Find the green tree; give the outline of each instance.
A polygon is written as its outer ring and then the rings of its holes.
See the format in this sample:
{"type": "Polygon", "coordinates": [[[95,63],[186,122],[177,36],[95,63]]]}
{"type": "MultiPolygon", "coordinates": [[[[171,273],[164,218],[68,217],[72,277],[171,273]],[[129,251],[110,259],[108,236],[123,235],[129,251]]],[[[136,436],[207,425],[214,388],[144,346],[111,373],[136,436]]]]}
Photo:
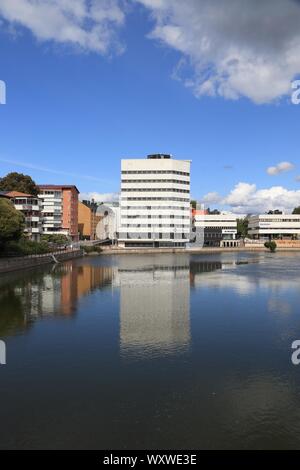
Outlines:
{"type": "Polygon", "coordinates": [[[196,209],[197,207],[197,201],[195,200],[191,200],[191,205],[193,209],[196,209]]]}
{"type": "Polygon", "coordinates": [[[298,207],[296,207],[293,212],[293,214],[300,214],[300,206],[298,207]]]}
{"type": "Polygon", "coordinates": [[[36,196],[39,191],[37,186],[30,176],[15,172],[13,172],[8,174],[0,180],[0,191],[17,191],[29,194],[36,196]]]}
{"type": "Polygon", "coordinates": [[[247,218],[242,218],[244,219],[237,219],[237,230],[238,236],[244,238],[248,236],[248,228],[249,222],[247,218]]]}
{"type": "Polygon", "coordinates": [[[7,242],[12,241],[16,241],[20,239],[22,235],[25,226],[23,214],[15,209],[13,205],[9,200],[4,198],[0,198],[0,246],[3,247],[7,242]]]}
{"type": "Polygon", "coordinates": [[[56,244],[61,245],[68,243],[69,241],[67,236],[63,234],[46,234],[42,235],[42,241],[49,242],[47,243],[52,243],[56,244]]]}
{"type": "Polygon", "coordinates": [[[265,245],[266,248],[270,249],[271,252],[275,252],[277,248],[277,245],[275,241],[268,241],[270,242],[266,242],[265,245]]]}

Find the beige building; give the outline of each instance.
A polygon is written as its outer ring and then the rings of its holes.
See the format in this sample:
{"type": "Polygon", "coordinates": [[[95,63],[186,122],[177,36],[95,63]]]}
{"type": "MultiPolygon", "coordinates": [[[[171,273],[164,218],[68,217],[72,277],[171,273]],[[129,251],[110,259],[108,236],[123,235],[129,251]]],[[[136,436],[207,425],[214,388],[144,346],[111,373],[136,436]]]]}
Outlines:
{"type": "Polygon", "coordinates": [[[97,240],[97,226],[101,219],[101,215],[97,215],[98,205],[93,201],[84,200],[78,203],[78,228],[80,236],[80,239],[91,240],[97,240]]]}

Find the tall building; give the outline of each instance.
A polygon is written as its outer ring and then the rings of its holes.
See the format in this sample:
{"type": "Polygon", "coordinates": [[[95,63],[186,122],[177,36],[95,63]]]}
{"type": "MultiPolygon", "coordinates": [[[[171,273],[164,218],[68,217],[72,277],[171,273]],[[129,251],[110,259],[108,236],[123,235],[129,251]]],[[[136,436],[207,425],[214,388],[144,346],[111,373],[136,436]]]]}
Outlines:
{"type": "Polygon", "coordinates": [[[78,196],[79,192],[76,186],[72,185],[39,185],[39,198],[41,202],[41,206],[43,229],[43,234],[63,234],[69,237],[73,241],[78,241],[78,196]]]}
{"type": "Polygon", "coordinates": [[[16,191],[4,192],[3,196],[10,199],[14,206],[17,210],[23,213],[25,220],[25,227],[24,232],[28,237],[30,239],[34,241],[40,241],[40,237],[42,232],[42,223],[41,218],[40,207],[38,197],[28,194],[16,191]]]}
{"type": "Polygon", "coordinates": [[[80,237],[81,239],[90,240],[96,240],[97,236],[96,229],[97,231],[97,226],[101,219],[101,217],[97,212],[98,208],[98,204],[93,201],[82,200],[84,201],[79,201],[78,206],[78,226],[80,237]]]}
{"type": "Polygon", "coordinates": [[[292,214],[265,214],[263,215],[256,215],[248,217],[249,223],[249,235],[256,239],[300,239],[300,215],[292,214]]]}
{"type": "Polygon", "coordinates": [[[147,159],[130,159],[122,160],[121,165],[122,178],[121,183],[120,222],[119,245],[126,247],[134,247],[138,246],[149,247],[165,247],[184,246],[189,242],[190,226],[190,161],[184,160],[180,161],[173,159],[170,155],[159,154],[147,156],[147,159]]]}

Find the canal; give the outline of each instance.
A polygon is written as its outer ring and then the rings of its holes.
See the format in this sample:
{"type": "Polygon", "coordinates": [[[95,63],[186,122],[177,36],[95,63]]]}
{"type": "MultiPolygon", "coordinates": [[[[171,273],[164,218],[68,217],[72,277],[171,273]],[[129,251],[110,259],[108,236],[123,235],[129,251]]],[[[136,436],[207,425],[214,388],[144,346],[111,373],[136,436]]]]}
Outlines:
{"type": "Polygon", "coordinates": [[[0,276],[0,339],[6,343],[6,365],[0,365],[0,449],[247,449],[300,448],[300,367],[291,363],[291,343],[300,338],[300,253],[227,253],[211,255],[128,255],[85,258],[56,265],[0,276]]]}

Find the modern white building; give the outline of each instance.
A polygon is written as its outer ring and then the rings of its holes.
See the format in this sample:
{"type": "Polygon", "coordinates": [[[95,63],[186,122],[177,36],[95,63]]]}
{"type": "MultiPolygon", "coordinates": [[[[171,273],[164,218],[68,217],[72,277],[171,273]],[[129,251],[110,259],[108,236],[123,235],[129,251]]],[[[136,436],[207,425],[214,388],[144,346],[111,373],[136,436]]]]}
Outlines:
{"type": "Polygon", "coordinates": [[[147,159],[126,159],[121,162],[122,179],[121,184],[119,245],[126,247],[134,247],[138,246],[149,247],[167,247],[184,246],[190,240],[190,161],[173,159],[170,155],[158,154],[148,156],[147,159]]]}
{"type": "Polygon", "coordinates": [[[197,232],[203,232],[203,245],[211,247],[234,247],[238,246],[237,233],[237,215],[225,213],[215,214],[209,214],[202,210],[202,211],[195,210],[193,213],[194,226],[197,232]]]}
{"type": "Polygon", "coordinates": [[[249,223],[249,235],[255,239],[300,239],[300,215],[288,214],[265,214],[263,215],[256,215],[248,217],[249,223]]]}
{"type": "Polygon", "coordinates": [[[102,205],[98,206],[97,213],[98,218],[99,216],[99,221],[97,225],[96,232],[97,239],[102,241],[109,240],[113,244],[117,244],[118,240],[120,225],[120,210],[119,203],[115,202],[113,203],[106,203],[102,205]]]}

